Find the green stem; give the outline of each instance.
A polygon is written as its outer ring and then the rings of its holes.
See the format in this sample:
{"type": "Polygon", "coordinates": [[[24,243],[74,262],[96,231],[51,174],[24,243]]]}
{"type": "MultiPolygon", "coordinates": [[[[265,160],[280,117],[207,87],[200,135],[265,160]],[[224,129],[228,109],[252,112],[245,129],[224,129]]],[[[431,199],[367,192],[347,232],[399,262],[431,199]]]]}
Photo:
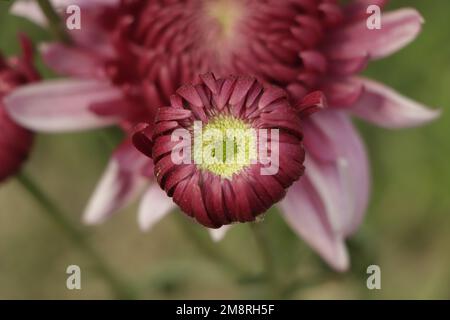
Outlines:
{"type": "Polygon", "coordinates": [[[177,220],[184,233],[186,234],[190,241],[194,243],[199,252],[209,259],[215,262],[222,267],[235,278],[246,277],[249,273],[232,260],[231,260],[225,255],[213,244],[211,240],[206,237],[203,237],[189,221],[179,214],[177,214],[177,220]]]}
{"type": "Polygon", "coordinates": [[[29,176],[22,172],[17,175],[17,179],[21,184],[43,209],[49,218],[61,228],[70,239],[92,262],[97,272],[109,285],[112,291],[117,298],[124,299],[134,299],[134,294],[121,278],[118,277],[108,265],[102,257],[94,248],[88,240],[86,234],[75,225],[62,211],[37,185],[29,176]]]}
{"type": "Polygon", "coordinates": [[[68,35],[64,25],[61,20],[60,17],[53,6],[49,0],[36,0],[43,13],[47,19],[50,31],[55,39],[66,43],[70,43],[70,38],[68,35]]]}
{"type": "Polygon", "coordinates": [[[280,283],[275,262],[275,258],[273,254],[265,231],[261,222],[255,222],[250,225],[261,255],[262,260],[265,268],[264,272],[269,284],[271,292],[270,293],[270,297],[277,299],[281,298],[282,292],[281,283],[280,283]]]}
{"type": "Polygon", "coordinates": [[[290,281],[290,283],[283,289],[282,294],[283,298],[288,299],[293,295],[304,290],[317,287],[331,281],[335,281],[342,280],[340,275],[333,272],[319,272],[318,274],[312,275],[307,278],[298,278],[290,281]]]}

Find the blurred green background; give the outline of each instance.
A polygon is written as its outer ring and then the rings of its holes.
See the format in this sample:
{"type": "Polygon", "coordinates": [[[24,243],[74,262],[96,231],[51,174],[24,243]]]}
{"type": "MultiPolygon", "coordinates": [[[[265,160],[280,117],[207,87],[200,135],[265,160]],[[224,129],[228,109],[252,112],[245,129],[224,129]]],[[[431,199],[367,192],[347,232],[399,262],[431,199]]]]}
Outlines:
{"type": "MultiPolygon", "coordinates": [[[[363,225],[357,235],[349,241],[352,263],[351,271],[340,276],[331,272],[304,243],[293,234],[276,212],[268,215],[264,224],[270,248],[276,255],[275,264],[281,278],[288,284],[292,284],[288,298],[371,299],[450,299],[450,116],[447,111],[450,101],[450,0],[396,0],[390,5],[391,9],[409,6],[417,8],[426,20],[422,33],[414,43],[390,58],[371,64],[366,74],[391,86],[403,93],[430,106],[444,109],[443,118],[425,127],[398,131],[389,131],[358,122],[367,144],[372,166],[373,190],[369,209],[363,225]],[[366,267],[371,264],[380,265],[382,273],[382,290],[369,291],[366,287],[366,267]]],[[[136,220],[136,204],[99,226],[88,228],[89,240],[127,283],[139,289],[139,297],[152,299],[197,298],[271,298],[271,287],[257,277],[264,268],[263,260],[248,225],[234,227],[225,240],[213,248],[227,255],[243,268],[250,271],[251,276],[238,277],[201,251],[180,223],[186,223],[179,213],[172,214],[147,233],[140,233],[136,220]]],[[[0,186],[0,299],[103,299],[114,298],[108,286],[96,272],[91,262],[45,214],[16,180],[12,179],[0,186]],[[82,290],[66,290],[66,267],[73,263],[82,268],[82,290]]],[[[82,210],[104,168],[111,150],[99,137],[98,131],[73,134],[39,135],[31,159],[25,169],[78,224],[82,210]]],[[[19,30],[28,33],[36,40],[50,39],[47,33],[24,20],[7,15],[7,2],[0,1],[0,49],[10,55],[18,51],[14,36],[19,30]]],[[[200,235],[206,245],[210,245],[206,232],[190,223],[188,231],[200,235]]]]}

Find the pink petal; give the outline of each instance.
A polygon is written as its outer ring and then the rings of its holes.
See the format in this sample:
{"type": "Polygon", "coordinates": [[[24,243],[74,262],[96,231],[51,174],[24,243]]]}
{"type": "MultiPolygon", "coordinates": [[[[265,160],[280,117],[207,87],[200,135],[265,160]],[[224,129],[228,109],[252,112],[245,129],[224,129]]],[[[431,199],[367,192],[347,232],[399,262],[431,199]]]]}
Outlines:
{"type": "Polygon", "coordinates": [[[100,223],[132,201],[145,184],[146,180],[142,174],[143,169],[148,165],[150,160],[138,152],[129,141],[125,141],[114,153],[87,206],[83,216],[83,221],[88,224],[96,224],[100,223]]]}
{"type": "Polygon", "coordinates": [[[349,264],[344,244],[345,238],[353,233],[360,224],[364,215],[367,205],[369,193],[369,179],[368,162],[364,147],[357,133],[348,117],[342,112],[328,109],[316,114],[305,120],[305,144],[308,154],[305,164],[306,169],[304,177],[291,188],[282,204],[287,221],[331,266],[338,270],[345,270],[349,264]]]}
{"type": "Polygon", "coordinates": [[[139,207],[138,216],[138,221],[140,228],[144,231],[148,231],[155,224],[174,209],[176,206],[170,197],[167,196],[165,192],[161,189],[157,183],[152,183],[145,193],[142,199],[139,207]]]}
{"type": "Polygon", "coordinates": [[[370,58],[368,54],[364,52],[360,55],[339,57],[335,56],[328,58],[331,60],[330,65],[329,72],[337,76],[349,76],[358,73],[362,71],[366,68],[370,58]]]}
{"type": "Polygon", "coordinates": [[[353,104],[358,100],[362,93],[363,87],[360,82],[351,77],[331,77],[333,78],[326,79],[322,85],[322,90],[327,98],[328,104],[332,107],[347,107],[353,104]]]}
{"type": "Polygon", "coordinates": [[[71,47],[56,43],[51,43],[47,44],[44,44],[39,47],[45,64],[58,74],[75,77],[83,77],[100,78],[104,76],[103,67],[103,63],[100,56],[88,50],[76,47],[71,47]]]}
{"type": "Polygon", "coordinates": [[[314,91],[304,96],[302,100],[295,106],[299,113],[301,118],[305,118],[323,109],[328,107],[328,103],[324,94],[320,91],[314,91]]]}
{"type": "Polygon", "coordinates": [[[285,219],[292,228],[297,233],[331,266],[338,271],[344,271],[348,269],[349,265],[349,260],[347,251],[343,237],[337,237],[332,231],[324,211],[320,206],[320,201],[315,199],[312,192],[306,188],[303,178],[301,180],[292,186],[289,190],[286,197],[280,204],[284,214],[285,219]]]}
{"type": "Polygon", "coordinates": [[[227,226],[222,226],[221,228],[215,229],[208,229],[208,231],[213,241],[218,242],[222,240],[225,236],[231,227],[230,225],[225,225],[227,226]]]}
{"type": "Polygon", "coordinates": [[[38,131],[49,132],[72,131],[103,127],[117,123],[119,119],[115,116],[99,116],[90,110],[91,106],[97,103],[103,103],[107,102],[112,105],[116,102],[121,100],[122,95],[120,90],[105,82],[93,80],[53,80],[21,87],[5,98],[5,104],[9,113],[14,120],[27,128],[38,131]]]}
{"type": "Polygon", "coordinates": [[[30,1],[18,0],[14,1],[10,9],[10,13],[13,15],[19,16],[27,19],[41,26],[46,26],[46,19],[40,9],[38,5],[35,1],[30,1]]]}
{"type": "Polygon", "coordinates": [[[387,13],[382,16],[382,28],[373,30],[368,29],[366,23],[366,19],[361,20],[351,24],[345,28],[338,31],[332,36],[332,44],[327,47],[327,51],[331,55],[341,56],[362,55],[367,52],[372,59],[379,59],[391,55],[413,41],[420,32],[423,19],[415,9],[402,9],[387,13]]]}
{"type": "MultiPolygon", "coordinates": [[[[39,25],[44,26],[47,24],[46,18],[42,13],[36,1],[30,0],[16,0],[13,4],[10,9],[11,14],[23,17],[39,25]]],[[[90,6],[102,5],[107,6],[113,6],[118,4],[120,0],[51,0],[51,2],[58,11],[65,12],[65,8],[71,5],[77,5],[84,8],[88,8],[90,6]]]]}
{"type": "Polygon", "coordinates": [[[349,109],[356,115],[366,120],[382,127],[391,128],[401,128],[417,126],[428,122],[434,120],[440,116],[441,110],[429,109],[423,105],[399,94],[391,88],[387,87],[382,84],[368,79],[361,78],[359,79],[365,88],[365,90],[360,99],[349,109]]]}
{"type": "Polygon", "coordinates": [[[370,188],[369,164],[364,144],[349,118],[344,112],[327,109],[310,117],[304,121],[305,129],[304,142],[308,155],[305,175],[310,178],[314,185],[323,189],[322,195],[333,189],[326,190],[328,186],[334,187],[335,194],[330,198],[330,213],[337,213],[333,215],[338,217],[333,225],[347,235],[351,234],[361,222],[367,206],[370,188]],[[341,208],[332,209],[339,203],[341,208]]]}

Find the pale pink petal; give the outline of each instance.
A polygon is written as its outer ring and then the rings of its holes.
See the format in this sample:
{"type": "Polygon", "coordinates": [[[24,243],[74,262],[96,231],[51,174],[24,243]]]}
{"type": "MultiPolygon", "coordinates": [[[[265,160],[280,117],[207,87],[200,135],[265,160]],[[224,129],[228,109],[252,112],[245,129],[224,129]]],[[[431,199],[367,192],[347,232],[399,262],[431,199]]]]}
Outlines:
{"type": "Polygon", "coordinates": [[[118,122],[120,120],[115,116],[100,116],[90,110],[91,106],[100,103],[109,103],[113,105],[122,101],[122,94],[120,90],[105,82],[93,80],[52,80],[20,87],[5,98],[4,102],[9,113],[14,120],[25,127],[35,131],[50,132],[72,131],[89,129],[107,126],[118,122]]]}
{"type": "MultiPolygon", "coordinates": [[[[11,14],[23,17],[39,25],[43,26],[47,25],[46,19],[35,0],[15,0],[10,9],[11,14]]],[[[66,8],[71,5],[77,5],[84,8],[88,8],[90,6],[102,5],[107,6],[113,6],[118,4],[120,0],[51,0],[51,2],[57,10],[64,13],[66,8]]]]}
{"type": "Polygon", "coordinates": [[[136,197],[145,185],[147,181],[142,174],[143,168],[148,165],[150,160],[135,149],[129,141],[125,141],[114,153],[87,206],[83,216],[83,221],[88,224],[97,224],[102,222],[110,216],[125,206],[136,197]]]}
{"type": "Polygon", "coordinates": [[[60,75],[63,75],[75,77],[85,77],[100,78],[104,77],[104,73],[103,62],[100,56],[86,49],[66,46],[58,43],[42,44],[39,49],[46,65],[50,67],[53,71],[60,75]]]}
{"type": "Polygon", "coordinates": [[[411,127],[421,125],[436,119],[440,116],[441,110],[430,109],[425,106],[406,97],[401,95],[392,89],[380,83],[368,79],[360,78],[361,82],[365,88],[365,91],[360,98],[349,110],[357,116],[382,127],[389,128],[400,128],[411,127]]]}
{"type": "Polygon", "coordinates": [[[159,221],[174,209],[176,206],[171,198],[167,196],[165,192],[164,192],[156,182],[152,183],[145,193],[140,203],[138,214],[138,222],[141,230],[146,231],[150,229],[159,221]]]}
{"type": "Polygon", "coordinates": [[[348,117],[344,112],[329,109],[313,115],[304,122],[305,144],[308,154],[305,174],[311,181],[315,187],[321,190],[321,194],[327,199],[329,208],[328,212],[334,228],[345,235],[349,235],[360,225],[368,203],[370,187],[370,179],[368,159],[364,145],[358,133],[348,117]]]}
{"type": "Polygon", "coordinates": [[[328,55],[337,57],[354,56],[362,56],[365,52],[373,59],[379,59],[390,55],[399,50],[414,40],[421,30],[423,19],[419,13],[413,9],[406,8],[387,13],[382,15],[381,23],[382,23],[381,29],[376,29],[372,30],[368,29],[366,19],[353,23],[333,34],[332,38],[327,48],[328,55]]]}
{"type": "Polygon", "coordinates": [[[213,241],[218,242],[222,240],[225,236],[231,227],[230,225],[225,225],[227,226],[222,226],[221,228],[215,229],[208,229],[208,230],[213,241]]]}
{"type": "Polygon", "coordinates": [[[41,26],[45,26],[47,24],[46,19],[39,7],[36,1],[28,0],[29,1],[21,0],[16,0],[12,5],[9,12],[13,15],[19,16],[27,19],[41,26]]]}
{"type": "Polygon", "coordinates": [[[280,204],[286,220],[293,230],[301,236],[328,264],[338,271],[344,271],[348,269],[349,265],[349,259],[344,240],[342,236],[336,236],[331,229],[326,214],[320,204],[320,201],[315,199],[312,188],[308,189],[303,179],[292,186],[289,190],[285,198],[280,204]]]}
{"type": "Polygon", "coordinates": [[[305,164],[306,169],[304,177],[289,190],[286,198],[281,204],[288,222],[296,232],[310,244],[333,268],[342,271],[348,267],[348,259],[344,243],[345,238],[355,232],[361,222],[367,207],[370,183],[367,157],[362,142],[348,117],[342,111],[325,110],[311,116],[305,123],[305,146],[308,152],[305,164]]]}

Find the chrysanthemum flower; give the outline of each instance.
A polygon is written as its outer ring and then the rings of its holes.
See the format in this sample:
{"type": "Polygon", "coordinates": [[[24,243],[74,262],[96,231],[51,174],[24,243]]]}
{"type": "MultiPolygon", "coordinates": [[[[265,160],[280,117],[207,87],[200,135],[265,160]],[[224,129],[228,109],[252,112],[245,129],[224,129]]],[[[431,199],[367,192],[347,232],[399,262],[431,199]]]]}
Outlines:
{"type": "MultiPolygon", "coordinates": [[[[53,81],[17,92],[9,98],[9,106],[15,119],[33,129],[44,131],[59,131],[90,128],[118,122],[126,130],[146,118],[150,123],[156,113],[154,107],[168,104],[170,94],[180,85],[195,81],[198,74],[211,71],[220,77],[229,74],[245,74],[286,89],[292,102],[302,99],[307,92],[323,91],[329,103],[329,108],[304,120],[303,126],[306,155],[306,175],[292,186],[281,205],[287,221],[334,268],[342,270],[349,266],[344,240],[355,232],[363,217],[368,201],[370,183],[366,151],[348,115],[355,115],[383,127],[400,128],[419,125],[436,118],[439,112],[429,110],[379,83],[356,76],[369,62],[392,54],[413,40],[420,31],[423,20],[414,9],[403,9],[383,14],[381,29],[369,30],[366,24],[368,6],[375,4],[383,7],[388,0],[354,0],[344,5],[335,0],[159,0],[151,1],[117,0],[76,1],[83,6],[83,29],[71,31],[74,44],[68,46],[56,42],[42,48],[46,61],[56,72],[78,78],[53,81]]],[[[129,160],[138,157],[127,143],[116,152],[88,208],[85,219],[92,223],[101,221],[127,203],[142,180],[142,172],[147,172],[151,162],[129,160]]],[[[148,228],[172,206],[153,184],[143,198],[138,220],[143,228],[148,228]]],[[[39,19],[29,6],[24,11],[20,1],[15,1],[13,11],[39,19]]]]}
{"type": "Polygon", "coordinates": [[[286,189],[303,174],[304,152],[302,142],[300,111],[295,109],[288,102],[284,91],[277,88],[265,88],[253,78],[231,76],[217,81],[212,73],[201,76],[202,82],[197,85],[184,85],[171,98],[171,106],[159,108],[156,120],[156,125],[143,128],[135,133],[134,140],[138,148],[153,158],[155,175],[159,184],[182,210],[207,227],[216,228],[235,222],[243,222],[254,221],[257,216],[265,212],[284,197],[286,189]],[[180,142],[175,138],[179,135],[184,138],[180,142]],[[178,160],[174,155],[180,154],[178,160]]]}
{"type": "Polygon", "coordinates": [[[28,130],[18,125],[11,119],[5,110],[3,102],[4,96],[11,92],[16,88],[27,83],[38,80],[39,77],[33,66],[32,45],[26,37],[20,37],[23,53],[22,57],[14,57],[7,59],[0,55],[0,182],[17,173],[28,156],[33,143],[33,134],[28,130]]]}

